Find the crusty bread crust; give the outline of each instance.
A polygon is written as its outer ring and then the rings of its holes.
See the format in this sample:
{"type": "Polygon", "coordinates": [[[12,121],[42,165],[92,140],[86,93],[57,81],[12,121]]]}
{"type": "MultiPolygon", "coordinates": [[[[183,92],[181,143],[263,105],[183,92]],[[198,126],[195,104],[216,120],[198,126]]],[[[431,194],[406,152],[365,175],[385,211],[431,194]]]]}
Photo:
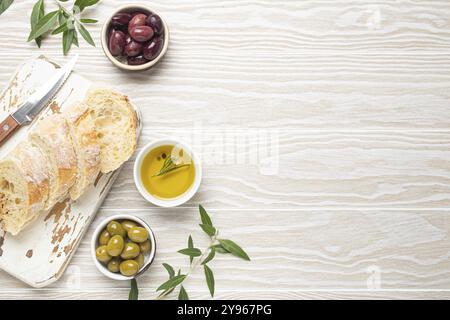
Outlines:
{"type": "Polygon", "coordinates": [[[92,114],[95,121],[96,130],[98,131],[101,151],[100,158],[100,169],[102,173],[107,173],[115,170],[131,157],[136,148],[137,142],[137,115],[127,96],[112,90],[103,88],[89,90],[85,102],[92,110],[92,114]]]}
{"type": "Polygon", "coordinates": [[[35,147],[27,141],[24,141],[13,150],[9,156],[9,158],[16,162],[18,166],[21,169],[28,184],[29,196],[29,206],[36,206],[38,210],[42,210],[48,199],[49,193],[49,175],[48,168],[45,161],[46,161],[42,151],[35,147]]]}
{"type": "Polygon", "coordinates": [[[9,155],[6,160],[0,161],[0,179],[2,186],[2,197],[3,204],[1,205],[0,216],[4,229],[14,235],[35,219],[44,208],[48,199],[49,191],[49,181],[46,160],[44,156],[40,150],[26,141],[17,146],[9,155]]]}
{"type": "Polygon", "coordinates": [[[76,180],[77,168],[77,159],[70,132],[69,126],[65,118],[58,114],[54,114],[41,121],[31,133],[30,136],[32,143],[39,148],[46,157],[50,168],[50,176],[54,176],[52,180],[51,178],[49,199],[45,207],[47,209],[51,208],[58,202],[66,198],[69,190],[76,180]]]}
{"type": "Polygon", "coordinates": [[[70,109],[65,116],[69,125],[72,139],[75,149],[77,157],[77,172],[76,181],[69,191],[72,200],[76,200],[83,194],[87,187],[94,182],[100,171],[100,148],[93,118],[91,116],[91,109],[85,104],[78,104],[70,109]]]}

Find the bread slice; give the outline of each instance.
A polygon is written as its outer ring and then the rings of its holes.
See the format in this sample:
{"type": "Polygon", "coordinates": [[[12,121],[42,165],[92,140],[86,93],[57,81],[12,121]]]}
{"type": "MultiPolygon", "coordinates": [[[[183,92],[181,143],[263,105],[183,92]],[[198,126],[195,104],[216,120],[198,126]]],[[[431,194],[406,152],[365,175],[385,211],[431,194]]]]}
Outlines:
{"type": "Polygon", "coordinates": [[[76,181],[69,191],[70,196],[72,200],[77,200],[84,192],[89,185],[93,184],[100,171],[100,147],[94,121],[90,114],[91,110],[86,104],[78,104],[68,110],[65,116],[69,125],[72,140],[77,158],[77,170],[76,181]]]}
{"type": "Polygon", "coordinates": [[[85,102],[92,110],[92,114],[100,143],[100,169],[102,173],[107,173],[117,169],[127,160],[129,159],[135,150],[137,142],[137,117],[136,112],[130,103],[127,96],[108,89],[93,89],[88,92],[85,102]]]}
{"type": "Polygon", "coordinates": [[[61,201],[67,197],[69,189],[72,187],[76,180],[77,168],[77,159],[71,137],[69,126],[65,118],[59,114],[55,114],[49,116],[38,123],[34,130],[30,133],[29,138],[33,144],[39,148],[45,156],[47,162],[50,167],[49,174],[50,187],[49,194],[49,198],[44,209],[51,209],[56,203],[61,201]]]}
{"type": "Polygon", "coordinates": [[[39,214],[44,208],[49,196],[49,183],[48,168],[45,157],[40,150],[26,141],[17,146],[8,156],[5,160],[0,161],[0,218],[2,221],[2,226],[4,230],[14,235],[18,233],[28,224],[37,218],[39,214]]]}

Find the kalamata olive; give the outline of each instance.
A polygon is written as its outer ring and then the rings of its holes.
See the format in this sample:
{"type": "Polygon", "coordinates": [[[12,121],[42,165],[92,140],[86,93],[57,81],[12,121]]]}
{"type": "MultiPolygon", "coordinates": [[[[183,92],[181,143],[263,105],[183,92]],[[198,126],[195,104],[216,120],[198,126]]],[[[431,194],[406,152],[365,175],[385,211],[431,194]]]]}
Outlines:
{"type": "Polygon", "coordinates": [[[151,41],[144,45],[143,51],[144,57],[148,60],[153,60],[158,57],[162,49],[163,45],[163,39],[160,37],[156,37],[151,40],[151,41]]]}
{"type": "Polygon", "coordinates": [[[133,17],[139,14],[142,14],[147,15],[147,13],[140,11],[134,11],[136,12],[132,12],[131,15],[133,17]]]}
{"type": "Polygon", "coordinates": [[[144,42],[149,40],[153,37],[154,33],[153,29],[151,27],[145,26],[139,26],[132,28],[129,32],[130,36],[135,40],[139,42],[144,42]]]}
{"type": "Polygon", "coordinates": [[[128,44],[133,40],[129,34],[127,34],[126,37],[126,44],[128,44]]]}
{"type": "Polygon", "coordinates": [[[122,12],[120,13],[118,13],[112,17],[111,22],[112,25],[116,27],[120,27],[127,26],[132,18],[132,15],[128,13],[122,12]]]}
{"type": "Polygon", "coordinates": [[[145,26],[147,17],[145,14],[139,13],[135,15],[134,15],[132,19],[130,21],[128,25],[128,31],[131,35],[131,30],[135,28],[135,27],[144,26],[145,26]]]}
{"type": "Polygon", "coordinates": [[[157,35],[161,35],[163,33],[164,29],[164,27],[161,19],[158,15],[154,14],[152,14],[148,16],[146,20],[146,25],[152,27],[154,31],[157,35]]]}
{"type": "Polygon", "coordinates": [[[128,57],[128,60],[127,58],[128,65],[141,65],[146,63],[150,61],[146,59],[145,58],[143,55],[138,55],[140,56],[132,57],[128,57]]]}
{"type": "Polygon", "coordinates": [[[125,33],[121,32],[123,31],[114,30],[111,34],[109,40],[109,47],[110,53],[114,56],[120,56],[123,52],[125,45],[126,38],[125,33]]]}
{"type": "MultiPolygon", "coordinates": [[[[131,42],[126,45],[124,49],[124,53],[126,56],[133,57],[138,55],[142,53],[143,45],[140,43],[136,41],[132,40],[131,42]]],[[[122,224],[123,226],[123,223],[122,224]]]]}

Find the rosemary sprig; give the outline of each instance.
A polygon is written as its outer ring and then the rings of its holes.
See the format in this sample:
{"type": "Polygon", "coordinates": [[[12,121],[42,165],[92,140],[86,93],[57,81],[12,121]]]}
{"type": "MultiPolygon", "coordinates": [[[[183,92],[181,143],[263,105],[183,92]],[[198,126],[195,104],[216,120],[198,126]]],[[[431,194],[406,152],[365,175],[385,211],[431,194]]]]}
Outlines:
{"type": "Polygon", "coordinates": [[[162,263],[169,275],[169,279],[158,287],[155,291],[162,291],[157,299],[161,299],[167,296],[177,288],[179,288],[178,300],[188,300],[189,297],[185,287],[184,282],[199,265],[203,266],[206,282],[210,293],[213,298],[215,291],[215,285],[214,274],[210,267],[210,263],[218,252],[222,254],[226,253],[234,255],[245,260],[250,261],[249,257],[242,248],[232,241],[218,238],[219,233],[217,229],[213,224],[210,217],[204,208],[200,204],[199,208],[201,219],[201,224],[198,224],[208,236],[210,240],[208,247],[203,251],[195,247],[191,235],[188,239],[188,247],[177,251],[181,254],[189,256],[190,261],[188,273],[182,273],[180,268],[176,274],[174,269],[170,264],[162,263]]]}
{"type": "Polygon", "coordinates": [[[158,173],[152,176],[155,177],[160,176],[168,173],[181,168],[183,167],[190,166],[190,164],[180,164],[178,165],[174,163],[171,156],[168,156],[165,160],[162,167],[158,173]]]}

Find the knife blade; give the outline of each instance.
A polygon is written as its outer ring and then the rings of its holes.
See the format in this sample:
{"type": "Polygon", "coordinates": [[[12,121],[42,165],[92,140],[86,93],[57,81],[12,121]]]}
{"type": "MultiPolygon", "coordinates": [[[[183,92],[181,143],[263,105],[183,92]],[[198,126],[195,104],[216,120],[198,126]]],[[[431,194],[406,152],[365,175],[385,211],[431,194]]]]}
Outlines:
{"type": "Polygon", "coordinates": [[[3,143],[20,127],[28,124],[46,107],[62,86],[70,75],[77,60],[78,56],[77,55],[61,68],[41,87],[35,92],[12,114],[7,117],[4,121],[0,123],[0,145],[3,143]]]}

